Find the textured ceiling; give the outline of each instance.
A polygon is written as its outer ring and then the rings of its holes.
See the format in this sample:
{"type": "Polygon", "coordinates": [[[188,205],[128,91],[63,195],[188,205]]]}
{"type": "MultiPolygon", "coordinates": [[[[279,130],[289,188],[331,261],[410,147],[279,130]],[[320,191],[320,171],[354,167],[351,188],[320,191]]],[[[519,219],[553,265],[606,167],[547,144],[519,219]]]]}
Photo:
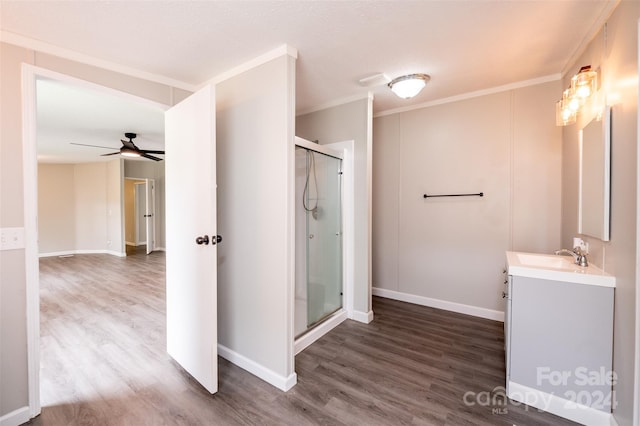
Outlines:
{"type": "Polygon", "coordinates": [[[2,1],[0,5],[0,25],[4,35],[18,35],[195,86],[285,43],[298,50],[296,93],[297,111],[305,111],[332,102],[373,92],[375,112],[410,106],[485,89],[558,74],[562,72],[615,6],[615,0],[447,1],[159,1],[2,1]],[[358,79],[382,72],[391,77],[417,72],[430,74],[432,79],[425,90],[413,100],[400,100],[384,86],[364,87],[358,84],[358,79]]]}

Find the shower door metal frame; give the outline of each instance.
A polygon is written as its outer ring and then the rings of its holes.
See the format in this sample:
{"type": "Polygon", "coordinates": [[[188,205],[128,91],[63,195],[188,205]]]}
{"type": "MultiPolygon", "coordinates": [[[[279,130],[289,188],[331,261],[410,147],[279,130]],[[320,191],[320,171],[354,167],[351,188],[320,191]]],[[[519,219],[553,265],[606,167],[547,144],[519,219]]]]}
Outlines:
{"type": "Polygon", "coordinates": [[[295,145],[296,146],[338,159],[343,160],[344,154],[340,151],[338,151],[313,142],[310,142],[304,139],[297,137],[296,136],[295,145]]]}
{"type": "MultiPolygon", "coordinates": [[[[341,269],[342,281],[342,306],[338,310],[321,320],[305,332],[305,333],[322,323],[333,316],[342,312],[349,313],[351,309],[348,306],[349,300],[348,295],[349,293],[346,288],[347,283],[347,279],[345,271],[345,267],[347,259],[345,248],[344,231],[345,222],[344,195],[344,179],[341,179],[340,197],[341,209],[340,217],[341,223],[341,255],[342,265],[341,269]]],[[[295,139],[295,147],[299,147],[317,153],[341,160],[341,172],[344,172],[344,153],[339,150],[332,149],[304,139],[297,137],[295,139]]]]}

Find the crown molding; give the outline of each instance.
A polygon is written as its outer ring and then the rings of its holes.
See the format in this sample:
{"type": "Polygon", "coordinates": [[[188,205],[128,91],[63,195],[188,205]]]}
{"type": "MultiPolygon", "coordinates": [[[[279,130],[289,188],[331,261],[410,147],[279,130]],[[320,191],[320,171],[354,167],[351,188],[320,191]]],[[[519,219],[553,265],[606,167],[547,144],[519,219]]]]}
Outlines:
{"type": "Polygon", "coordinates": [[[562,76],[560,73],[550,75],[528,80],[508,84],[491,88],[475,91],[453,96],[404,107],[395,108],[379,112],[374,114],[374,118],[425,108],[459,101],[493,94],[549,82],[561,80],[562,76]]]}
{"type": "Polygon", "coordinates": [[[198,86],[198,89],[208,84],[214,85],[231,78],[279,57],[284,56],[289,56],[297,60],[298,54],[297,49],[285,44],[282,45],[263,54],[239,65],[224,72],[206,81],[198,86]]]}
{"type": "Polygon", "coordinates": [[[0,42],[6,43],[69,60],[93,66],[115,72],[137,78],[192,92],[196,91],[196,86],[186,82],[159,75],[98,58],[41,41],[3,30],[0,30],[0,42]]]}

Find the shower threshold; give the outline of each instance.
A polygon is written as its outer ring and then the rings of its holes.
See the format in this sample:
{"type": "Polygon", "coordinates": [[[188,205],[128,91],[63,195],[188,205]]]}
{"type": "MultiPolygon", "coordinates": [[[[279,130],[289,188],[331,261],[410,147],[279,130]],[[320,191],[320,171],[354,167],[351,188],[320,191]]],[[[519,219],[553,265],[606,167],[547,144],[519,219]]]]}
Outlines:
{"type": "Polygon", "coordinates": [[[348,318],[347,311],[343,308],[341,308],[323,319],[317,322],[302,334],[295,338],[294,347],[294,354],[296,355],[319,339],[348,318]]]}

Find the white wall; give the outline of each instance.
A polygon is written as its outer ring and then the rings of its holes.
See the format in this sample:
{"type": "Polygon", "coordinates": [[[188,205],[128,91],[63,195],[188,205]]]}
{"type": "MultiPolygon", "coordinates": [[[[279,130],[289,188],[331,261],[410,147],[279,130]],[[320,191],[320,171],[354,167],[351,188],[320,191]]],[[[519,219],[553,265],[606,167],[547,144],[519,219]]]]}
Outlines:
{"type": "MultiPolygon", "coordinates": [[[[635,361],[640,354],[635,352],[635,328],[637,280],[637,227],[638,129],[638,21],[640,17],[640,2],[622,1],[607,21],[606,32],[602,28],[578,60],[572,66],[564,81],[566,87],[570,78],[581,66],[590,64],[594,69],[601,67],[602,86],[612,110],[611,151],[611,233],[609,243],[592,237],[582,236],[590,245],[589,261],[616,276],[614,332],[614,369],[619,380],[614,388],[618,406],[613,413],[620,426],[633,425],[635,361]]],[[[568,248],[577,234],[578,202],[578,130],[586,125],[585,118],[563,129],[562,224],[562,244],[568,248]]]]}
{"type": "Polygon", "coordinates": [[[555,127],[554,104],[561,85],[557,81],[445,104],[374,118],[373,243],[373,283],[377,294],[496,319],[502,318],[503,270],[506,250],[549,252],[559,247],[560,223],[560,130],[555,127]],[[423,198],[423,194],[451,194],[484,192],[484,197],[423,198]]]}
{"type": "Polygon", "coordinates": [[[222,82],[216,86],[217,136],[218,232],[224,239],[218,247],[218,336],[221,355],[275,385],[285,389],[295,384],[293,357],[294,239],[293,233],[294,163],[294,113],[295,59],[289,56],[282,56],[222,82]]]}
{"type": "Polygon", "coordinates": [[[296,117],[296,135],[311,141],[317,140],[322,145],[349,140],[354,140],[354,152],[355,218],[354,283],[354,302],[355,318],[366,322],[372,320],[371,294],[371,201],[372,149],[371,145],[372,137],[372,98],[368,97],[356,101],[310,113],[296,117]]]}
{"type": "Polygon", "coordinates": [[[120,255],[124,253],[121,210],[122,197],[121,161],[99,162],[76,164],[38,164],[39,253],[42,255],[81,252],[107,252],[120,255]]]}

